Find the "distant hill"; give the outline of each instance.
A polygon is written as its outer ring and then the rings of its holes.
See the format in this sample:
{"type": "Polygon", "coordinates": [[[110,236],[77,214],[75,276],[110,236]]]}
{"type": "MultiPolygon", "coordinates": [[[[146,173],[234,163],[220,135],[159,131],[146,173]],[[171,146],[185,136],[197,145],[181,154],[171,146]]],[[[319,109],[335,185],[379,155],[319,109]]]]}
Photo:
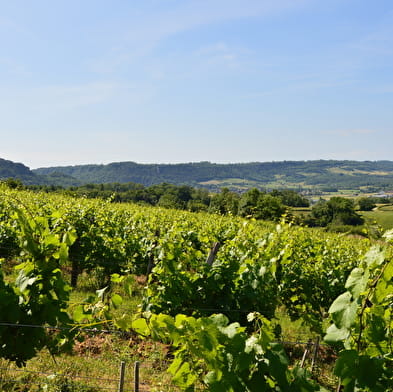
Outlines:
{"type": "Polygon", "coordinates": [[[316,160],[314,161],[296,161],[264,162],[221,164],[206,162],[175,164],[140,164],[133,162],[121,162],[102,165],[85,165],[41,168],[31,171],[36,175],[47,178],[56,175],[60,181],[62,175],[70,181],[77,181],[81,183],[119,183],[134,182],[148,186],[165,182],[178,185],[182,184],[208,188],[212,190],[220,189],[225,186],[234,189],[246,189],[250,187],[257,187],[265,189],[291,188],[296,189],[320,189],[331,190],[338,189],[393,190],[393,161],[350,161],[328,160],[316,160]]]}
{"type": "Polygon", "coordinates": [[[16,163],[12,161],[3,159],[0,158],[0,179],[14,178],[18,178],[23,182],[27,184],[32,184],[37,182],[38,178],[37,174],[33,173],[28,167],[21,163],[16,163]]]}
{"type": "Polygon", "coordinates": [[[16,163],[12,161],[0,158],[0,180],[11,178],[19,179],[26,185],[57,185],[68,186],[79,185],[81,184],[78,180],[67,175],[62,173],[51,172],[50,174],[46,175],[41,175],[30,170],[28,167],[21,163],[16,163]]]}
{"type": "Polygon", "coordinates": [[[383,190],[393,190],[393,161],[350,161],[328,160],[301,161],[261,162],[223,164],[205,162],[174,164],[140,164],[133,162],[121,162],[104,165],[85,165],[42,168],[31,170],[25,165],[0,158],[0,179],[17,178],[27,185],[60,185],[65,187],[74,186],[90,183],[138,183],[147,186],[166,182],[177,185],[188,185],[196,187],[204,187],[214,191],[224,187],[232,189],[242,190],[254,187],[267,190],[272,189],[316,190],[333,191],[337,189],[348,189],[373,192],[383,190]]]}

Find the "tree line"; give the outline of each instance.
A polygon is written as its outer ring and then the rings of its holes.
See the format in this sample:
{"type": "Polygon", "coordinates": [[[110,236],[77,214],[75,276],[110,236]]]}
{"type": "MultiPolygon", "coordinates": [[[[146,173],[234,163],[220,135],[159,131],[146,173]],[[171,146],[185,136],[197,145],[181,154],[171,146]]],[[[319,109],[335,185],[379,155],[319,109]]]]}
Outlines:
{"type": "Polygon", "coordinates": [[[4,181],[10,188],[28,189],[37,191],[54,192],[77,197],[96,198],[108,199],[119,203],[128,202],[165,208],[183,210],[194,212],[205,212],[264,220],[277,221],[286,213],[294,222],[312,227],[344,228],[348,226],[361,226],[365,221],[356,211],[368,211],[374,208],[377,203],[393,203],[393,198],[362,197],[356,200],[340,197],[332,197],[328,200],[321,199],[303,214],[291,215],[291,208],[310,207],[310,202],[307,198],[293,190],[275,190],[268,192],[253,188],[242,193],[225,188],[214,194],[203,188],[197,188],[187,185],[177,185],[166,183],[148,186],[131,182],[127,183],[88,184],[81,186],[72,186],[67,188],[53,185],[23,185],[20,180],[11,178],[4,181]]]}
{"type": "Polygon", "coordinates": [[[9,186],[39,191],[60,193],[80,197],[109,199],[113,202],[130,202],[173,209],[186,210],[194,212],[208,212],[234,216],[251,217],[258,219],[275,220],[281,217],[288,207],[308,207],[310,203],[308,199],[293,190],[274,190],[268,193],[254,188],[242,193],[233,191],[227,188],[223,188],[217,193],[212,193],[203,188],[197,188],[187,185],[177,185],[166,183],[150,186],[146,186],[132,182],[128,183],[88,184],[81,186],[64,188],[59,186],[35,185],[24,186],[17,180],[7,180],[9,186]]]}

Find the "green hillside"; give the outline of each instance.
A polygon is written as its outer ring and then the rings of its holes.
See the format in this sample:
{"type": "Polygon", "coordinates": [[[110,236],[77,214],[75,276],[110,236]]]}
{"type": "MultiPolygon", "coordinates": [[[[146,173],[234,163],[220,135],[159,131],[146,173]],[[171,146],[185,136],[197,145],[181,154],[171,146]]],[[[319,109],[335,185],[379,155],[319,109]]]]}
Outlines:
{"type": "Polygon", "coordinates": [[[77,180],[63,173],[58,173],[54,171],[46,175],[41,175],[32,171],[28,167],[21,163],[16,163],[12,161],[0,158],[0,180],[5,180],[11,178],[18,179],[22,181],[25,185],[59,185],[66,186],[81,185],[80,181],[77,180]]]}
{"type": "Polygon", "coordinates": [[[314,194],[319,191],[332,192],[336,190],[350,190],[354,192],[364,192],[389,191],[393,190],[393,161],[347,161],[327,160],[305,161],[260,162],[223,164],[204,162],[173,164],[140,164],[133,162],[120,162],[103,165],[98,164],[42,168],[31,170],[25,165],[0,158],[0,179],[15,178],[20,179],[25,185],[59,185],[65,187],[87,184],[120,183],[136,183],[148,186],[164,183],[206,188],[212,191],[216,191],[224,187],[240,191],[255,187],[266,190],[277,189],[293,189],[299,191],[309,191],[314,194]]]}
{"type": "Polygon", "coordinates": [[[9,160],[1,159],[0,157],[0,179],[11,178],[18,178],[22,180],[28,180],[36,178],[36,174],[32,173],[29,168],[21,163],[16,163],[9,160]]]}
{"type": "Polygon", "coordinates": [[[33,171],[37,175],[49,175],[56,173],[73,177],[83,183],[93,183],[134,182],[148,186],[165,182],[176,184],[185,184],[193,186],[202,186],[212,190],[220,189],[224,186],[235,189],[243,189],[254,187],[269,189],[289,188],[296,189],[323,189],[327,190],[342,189],[349,189],[369,191],[393,189],[393,161],[349,161],[319,160],[317,161],[298,161],[264,162],[221,164],[206,162],[175,164],[138,164],[134,162],[121,162],[102,165],[85,165],[41,168],[33,171]]]}

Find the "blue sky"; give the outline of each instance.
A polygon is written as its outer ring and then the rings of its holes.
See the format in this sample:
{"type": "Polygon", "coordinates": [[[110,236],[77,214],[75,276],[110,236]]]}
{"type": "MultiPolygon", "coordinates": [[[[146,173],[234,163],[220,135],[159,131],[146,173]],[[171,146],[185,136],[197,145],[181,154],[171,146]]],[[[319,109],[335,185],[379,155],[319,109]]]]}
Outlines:
{"type": "Polygon", "coordinates": [[[393,2],[389,0],[147,0],[46,0],[0,0],[0,157],[24,163],[31,168],[47,166],[123,161],[172,163],[198,161],[235,162],[328,159],[393,160],[393,2]]]}

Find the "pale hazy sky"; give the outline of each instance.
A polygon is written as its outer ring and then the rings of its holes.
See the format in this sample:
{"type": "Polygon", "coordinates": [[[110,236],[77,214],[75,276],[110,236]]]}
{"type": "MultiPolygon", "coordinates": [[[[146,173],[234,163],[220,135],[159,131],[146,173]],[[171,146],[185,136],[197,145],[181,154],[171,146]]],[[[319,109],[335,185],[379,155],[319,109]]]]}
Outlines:
{"type": "Polygon", "coordinates": [[[0,157],[23,163],[32,168],[47,166],[122,161],[178,163],[194,161],[235,162],[328,159],[380,160],[393,158],[393,0],[185,0],[0,0],[0,157]]]}

